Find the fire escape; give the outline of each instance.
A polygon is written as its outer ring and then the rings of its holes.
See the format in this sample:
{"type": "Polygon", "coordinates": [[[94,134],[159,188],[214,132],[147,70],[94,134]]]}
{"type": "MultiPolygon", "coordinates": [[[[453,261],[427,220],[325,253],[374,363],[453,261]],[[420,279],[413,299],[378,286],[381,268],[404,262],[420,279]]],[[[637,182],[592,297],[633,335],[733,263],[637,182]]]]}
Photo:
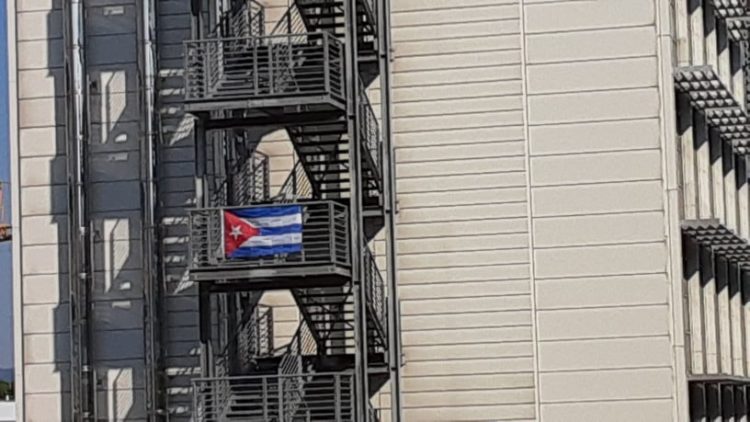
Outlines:
{"type": "Polygon", "coordinates": [[[374,0],[292,0],[284,15],[268,33],[265,7],[253,0],[211,3],[210,10],[199,10],[198,2],[193,2],[193,39],[185,44],[185,109],[196,118],[196,208],[190,214],[190,275],[200,288],[202,378],[193,381],[195,421],[377,421],[380,417],[370,400],[390,380],[392,421],[400,420],[400,355],[393,238],[394,184],[390,134],[389,43],[388,1],[374,0]],[[266,215],[281,210],[301,216],[300,244],[293,250],[236,257],[226,252],[227,214],[266,215]],[[257,150],[262,137],[284,129],[295,151],[295,164],[279,191],[270,191],[270,158],[257,150]],[[290,341],[275,345],[274,310],[260,304],[264,291],[290,290],[302,320],[290,341]],[[372,249],[376,235],[385,240],[387,275],[384,279],[372,249]],[[368,97],[368,88],[380,80],[381,123],[368,97]]]}

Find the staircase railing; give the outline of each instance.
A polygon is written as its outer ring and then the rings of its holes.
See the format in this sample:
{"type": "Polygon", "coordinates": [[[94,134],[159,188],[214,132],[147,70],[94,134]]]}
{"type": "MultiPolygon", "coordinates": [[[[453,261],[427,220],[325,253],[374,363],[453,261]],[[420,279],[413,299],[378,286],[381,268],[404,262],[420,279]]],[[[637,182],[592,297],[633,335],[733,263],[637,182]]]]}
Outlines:
{"type": "Polygon", "coordinates": [[[274,345],[273,308],[267,307],[259,307],[241,320],[234,340],[236,347],[236,364],[242,372],[251,369],[252,365],[256,358],[273,355],[274,345]]]}
{"type": "Polygon", "coordinates": [[[299,161],[297,161],[289,175],[280,189],[279,193],[276,197],[276,202],[285,203],[295,202],[301,199],[308,199],[312,198],[313,189],[305,170],[304,165],[299,161]]]}
{"type": "Polygon", "coordinates": [[[308,380],[306,375],[308,372],[304,365],[303,356],[315,355],[317,352],[317,345],[311,331],[305,321],[301,321],[298,329],[287,348],[286,352],[282,357],[279,369],[279,374],[282,378],[281,390],[283,391],[283,395],[282,399],[284,420],[292,420],[301,409],[304,399],[305,385],[308,380]]]}
{"type": "Polygon", "coordinates": [[[255,0],[245,0],[240,4],[235,6],[230,10],[223,12],[215,27],[209,33],[209,38],[236,37],[250,37],[263,36],[265,33],[265,7],[255,0]]]}
{"type": "MultiPolygon", "coordinates": [[[[376,262],[375,258],[369,248],[365,247],[364,272],[364,287],[366,291],[367,302],[372,311],[373,317],[377,323],[376,328],[382,336],[382,341],[384,342],[387,337],[387,324],[386,301],[385,284],[376,262]]],[[[382,342],[381,347],[386,345],[382,342]]]]}
{"type": "Polygon", "coordinates": [[[297,34],[303,34],[308,32],[303,18],[294,0],[285,13],[279,20],[270,33],[270,35],[297,34]]]}
{"type": "Polygon", "coordinates": [[[270,195],[270,172],[268,156],[256,151],[246,157],[242,157],[229,169],[232,174],[216,174],[216,172],[209,174],[210,188],[210,203],[215,206],[222,206],[230,204],[247,205],[267,200],[270,195]]]}
{"type": "Polygon", "coordinates": [[[382,151],[382,141],[379,124],[375,113],[368,96],[366,88],[360,78],[359,83],[359,94],[360,132],[360,141],[365,148],[370,158],[374,173],[375,179],[379,180],[381,172],[383,160],[382,151]]]}

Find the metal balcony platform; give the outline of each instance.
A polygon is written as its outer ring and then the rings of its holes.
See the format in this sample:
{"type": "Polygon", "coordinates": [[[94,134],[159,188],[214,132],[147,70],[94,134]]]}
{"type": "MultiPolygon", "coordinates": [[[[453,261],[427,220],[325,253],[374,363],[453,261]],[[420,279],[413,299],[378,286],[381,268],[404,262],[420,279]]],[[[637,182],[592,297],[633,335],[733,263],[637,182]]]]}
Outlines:
{"type": "Polygon", "coordinates": [[[732,18],[746,16],[748,15],[748,3],[744,0],[712,0],[715,13],[719,18],[732,18]]]}
{"type": "Polygon", "coordinates": [[[689,96],[692,106],[699,110],[704,111],[711,109],[737,109],[744,110],[740,104],[734,97],[732,93],[724,84],[719,76],[711,66],[697,66],[695,67],[685,67],[676,69],[674,74],[675,88],[679,91],[689,96]]]}
{"type": "Polygon", "coordinates": [[[185,45],[185,111],[193,113],[234,110],[255,110],[270,116],[290,113],[295,110],[320,112],[345,111],[346,107],[344,76],[344,51],[342,43],[329,33],[302,33],[255,37],[215,38],[187,41],[185,45]]]}
{"type": "Polygon", "coordinates": [[[682,229],[683,235],[693,239],[698,245],[709,248],[718,255],[723,257],[732,262],[744,267],[750,265],[750,245],[747,240],[742,238],[722,224],[717,220],[687,220],[682,223],[682,229]]]}
{"type": "Polygon", "coordinates": [[[302,222],[301,227],[299,249],[292,252],[242,257],[233,257],[226,252],[225,235],[225,219],[227,214],[241,210],[256,210],[279,206],[279,203],[247,207],[237,207],[198,209],[190,212],[191,234],[191,255],[190,276],[195,281],[213,283],[217,289],[225,288],[230,289],[280,289],[340,285],[351,279],[349,243],[349,218],[346,206],[332,201],[319,201],[284,205],[299,206],[302,222]]]}
{"type": "Polygon", "coordinates": [[[730,37],[733,41],[738,42],[746,41],[750,40],[750,18],[746,17],[739,17],[737,18],[731,18],[726,20],[727,24],[727,29],[729,33],[730,37]]]}

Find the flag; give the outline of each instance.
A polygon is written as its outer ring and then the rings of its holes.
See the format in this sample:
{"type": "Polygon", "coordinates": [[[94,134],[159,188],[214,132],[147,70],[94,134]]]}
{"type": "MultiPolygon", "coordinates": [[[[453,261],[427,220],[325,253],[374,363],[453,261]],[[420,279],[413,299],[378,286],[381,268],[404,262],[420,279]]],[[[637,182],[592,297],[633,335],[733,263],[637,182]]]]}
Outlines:
{"type": "Polygon", "coordinates": [[[276,206],[226,210],[224,212],[224,241],[226,257],[231,259],[264,257],[278,254],[297,253],[302,252],[302,206],[276,206]]]}

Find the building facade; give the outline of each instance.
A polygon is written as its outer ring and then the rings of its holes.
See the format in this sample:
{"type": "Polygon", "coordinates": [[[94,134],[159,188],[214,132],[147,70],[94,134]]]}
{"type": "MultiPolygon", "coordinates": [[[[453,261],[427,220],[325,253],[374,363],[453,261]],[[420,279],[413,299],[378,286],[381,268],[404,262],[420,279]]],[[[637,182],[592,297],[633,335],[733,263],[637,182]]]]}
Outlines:
{"type": "Polygon", "coordinates": [[[750,391],[750,277],[750,212],[746,155],[750,131],[747,110],[749,8],[740,0],[408,0],[384,1],[263,0],[259,1],[113,0],[8,0],[14,259],[17,417],[24,421],[123,420],[392,420],[400,414],[403,421],[746,421],[750,391]],[[314,324],[298,278],[315,278],[306,266],[303,273],[236,273],[256,269],[196,265],[198,211],[278,202],[287,207],[309,197],[347,212],[347,281],[315,287],[320,297],[347,296],[326,309],[326,321],[314,324]],[[295,378],[279,371],[285,362],[299,367],[329,363],[339,378],[295,378]],[[306,73],[283,73],[306,61],[295,55],[304,31],[305,46],[323,51],[306,73]],[[315,84],[318,70],[327,72],[324,94],[298,102],[305,83],[315,84]],[[356,149],[362,127],[379,128],[382,147],[356,149]],[[304,140],[348,146],[345,156],[323,149],[306,156],[304,140]],[[328,141],[329,106],[344,123],[328,141]],[[207,101],[203,81],[215,76],[217,101],[207,101]],[[301,334],[307,325],[315,352],[305,353],[301,334]],[[216,414],[219,392],[236,399],[216,414]],[[288,360],[297,355],[334,356],[338,359],[288,360]],[[249,327],[248,344],[234,340],[241,327],[249,327]],[[241,91],[249,86],[281,88],[275,92],[241,91]],[[373,387],[361,403],[361,380],[373,387]],[[384,161],[367,160],[368,151],[380,151],[384,161]],[[309,385],[325,391],[314,402],[309,385]],[[377,301],[358,291],[381,292],[377,301]],[[257,369],[272,364],[271,376],[257,369]],[[285,63],[273,77],[271,67],[285,63]]]}

